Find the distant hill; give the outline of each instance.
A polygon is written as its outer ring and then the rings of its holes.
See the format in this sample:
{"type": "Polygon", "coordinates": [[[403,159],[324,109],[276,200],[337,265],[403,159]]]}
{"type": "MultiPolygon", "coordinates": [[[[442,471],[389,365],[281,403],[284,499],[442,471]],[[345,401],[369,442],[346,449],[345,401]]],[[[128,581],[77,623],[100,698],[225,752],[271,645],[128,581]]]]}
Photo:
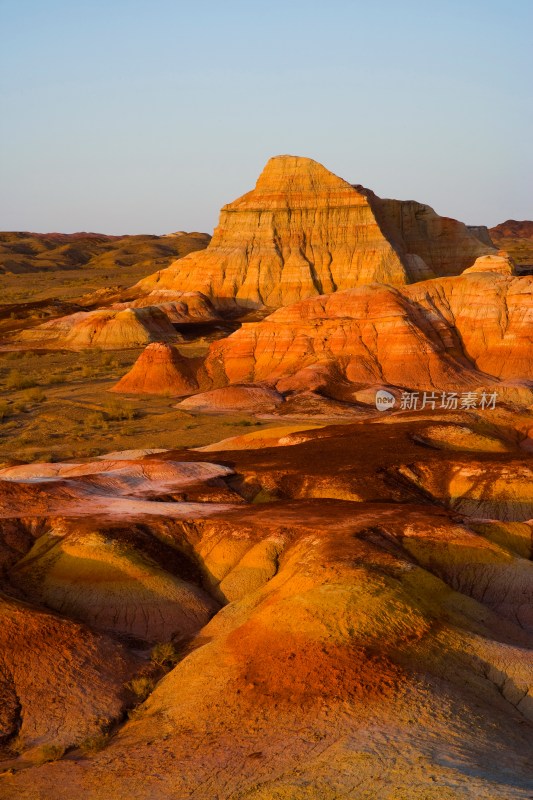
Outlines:
{"type": "Polygon", "coordinates": [[[520,221],[514,220],[508,220],[489,230],[492,239],[498,248],[507,250],[514,260],[521,271],[533,269],[533,221],[527,220],[520,221]]]}
{"type": "Polygon", "coordinates": [[[491,236],[502,237],[529,238],[533,238],[533,221],[527,220],[520,221],[514,220],[508,220],[490,229],[491,236]]]}
{"type": "Polygon", "coordinates": [[[212,238],[208,234],[179,232],[162,236],[149,235],[111,236],[103,234],[82,232],[72,234],[52,233],[45,234],[26,232],[0,232],[0,273],[22,274],[47,271],[102,268],[106,269],[147,265],[147,271],[168,266],[172,261],[191,252],[204,249],[212,238]]]}

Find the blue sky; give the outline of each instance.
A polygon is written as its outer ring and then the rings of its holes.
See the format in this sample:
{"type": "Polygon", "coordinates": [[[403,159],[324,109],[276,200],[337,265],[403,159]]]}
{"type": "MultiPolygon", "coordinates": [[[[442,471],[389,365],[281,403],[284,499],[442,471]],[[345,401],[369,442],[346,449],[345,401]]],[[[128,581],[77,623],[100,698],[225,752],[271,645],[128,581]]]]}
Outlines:
{"type": "Polygon", "coordinates": [[[96,230],[109,233],[164,232],[175,230],[213,230],[220,206],[252,188],[267,158],[286,152],[315,158],[345,179],[371,187],[380,195],[427,202],[439,212],[475,224],[494,224],[508,218],[533,219],[533,47],[533,2],[529,0],[442,0],[291,2],[131,0],[96,0],[83,4],[67,0],[0,0],[0,230],[96,230]]]}

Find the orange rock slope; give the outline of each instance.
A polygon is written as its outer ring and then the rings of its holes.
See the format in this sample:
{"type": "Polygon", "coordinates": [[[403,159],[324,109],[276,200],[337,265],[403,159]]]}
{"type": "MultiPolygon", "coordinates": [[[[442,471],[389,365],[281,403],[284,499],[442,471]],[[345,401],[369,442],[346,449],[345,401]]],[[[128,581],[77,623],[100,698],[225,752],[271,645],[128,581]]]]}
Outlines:
{"type": "Polygon", "coordinates": [[[350,184],[311,159],[292,156],[280,156],[270,159],[252,191],[222,208],[219,224],[206,251],[190,255],[139,282],[134,288],[139,296],[154,293],[155,300],[164,292],[201,291],[219,305],[238,305],[248,307],[279,307],[311,296],[342,290],[377,281],[397,285],[440,275],[454,275],[472,265],[478,256],[497,251],[477,238],[460,222],[439,216],[429,207],[418,203],[379,199],[370,191],[350,184]]]}
{"type": "Polygon", "coordinates": [[[192,363],[182,357],[176,347],[160,342],[154,342],[145,349],[132,368],[111,391],[122,393],[159,394],[173,394],[180,395],[193,393],[198,386],[193,374],[192,363]]]}
{"type": "MultiPolygon", "coordinates": [[[[422,389],[437,388],[451,390],[496,386],[499,381],[525,388],[533,381],[532,339],[533,309],[533,279],[480,271],[457,277],[432,280],[402,287],[372,285],[309,299],[278,310],[259,323],[246,323],[232,335],[211,345],[207,356],[196,372],[197,385],[203,390],[232,384],[265,382],[283,392],[312,388],[326,389],[339,395],[344,387],[383,384],[422,389]]],[[[127,385],[129,391],[142,391],[144,376],[136,385],[134,379],[139,370],[136,365],[119,385],[127,385]]],[[[157,371],[157,366],[142,356],[143,375],[157,371]]],[[[183,361],[182,375],[192,368],[193,362],[183,361]]]]}
{"type": "Polygon", "coordinates": [[[6,594],[1,678],[3,746],[22,750],[20,759],[1,752],[9,767],[0,776],[1,800],[58,800],[98,800],[105,798],[228,800],[397,800],[527,800],[532,791],[533,641],[531,538],[531,469],[509,415],[487,435],[487,419],[462,412],[451,422],[434,413],[416,418],[402,415],[310,430],[275,448],[204,453],[170,452],[138,460],[110,458],[90,464],[32,464],[4,469],[0,475],[0,527],[27,535],[0,576],[6,594]],[[171,637],[178,646],[177,662],[134,710],[121,690],[133,671],[145,675],[140,645],[171,637]],[[40,766],[33,752],[44,745],[70,748],[62,759],[40,766]],[[127,525],[108,501],[114,491],[132,499],[127,525]],[[203,484],[204,500],[193,504],[165,499],[174,488],[198,494],[203,484]],[[79,749],[99,724],[112,733],[94,750],[79,749]],[[214,477],[240,502],[223,505],[214,500],[214,477]],[[41,496],[62,489],[71,500],[46,509],[41,496]],[[151,492],[152,502],[132,502],[151,492]]]}

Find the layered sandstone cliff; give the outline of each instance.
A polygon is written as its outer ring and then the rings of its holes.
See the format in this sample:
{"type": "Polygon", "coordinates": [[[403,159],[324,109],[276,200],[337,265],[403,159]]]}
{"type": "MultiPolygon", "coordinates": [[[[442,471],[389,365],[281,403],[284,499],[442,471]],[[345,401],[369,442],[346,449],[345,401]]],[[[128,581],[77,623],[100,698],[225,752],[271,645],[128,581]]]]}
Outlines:
{"type": "Polygon", "coordinates": [[[190,255],[141,281],[134,289],[139,296],[151,293],[201,291],[219,305],[237,304],[246,307],[280,307],[315,295],[326,294],[374,282],[400,285],[437,276],[458,274],[473,264],[477,257],[496,250],[481,241],[460,222],[438,216],[430,207],[417,203],[380,199],[363,187],[351,185],[311,159],[292,156],[279,156],[270,159],[252,191],[222,208],[219,224],[207,250],[190,255]]]}
{"type": "MultiPolygon", "coordinates": [[[[372,285],[308,299],[278,310],[259,323],[246,323],[232,335],[211,345],[208,355],[196,374],[197,385],[203,390],[230,384],[266,382],[281,391],[326,388],[338,394],[343,385],[393,385],[424,389],[433,388],[453,390],[492,385],[497,381],[533,382],[532,340],[533,306],[533,278],[522,278],[481,270],[457,277],[426,281],[403,287],[372,285]]],[[[150,372],[151,366],[144,360],[144,367],[150,372]]]]}

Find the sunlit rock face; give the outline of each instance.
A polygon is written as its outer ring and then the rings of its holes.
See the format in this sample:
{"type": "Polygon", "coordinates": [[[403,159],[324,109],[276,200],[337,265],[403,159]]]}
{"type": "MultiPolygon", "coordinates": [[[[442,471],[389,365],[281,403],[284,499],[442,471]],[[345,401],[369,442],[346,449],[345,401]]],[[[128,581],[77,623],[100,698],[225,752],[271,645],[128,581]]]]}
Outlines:
{"type": "Polygon", "coordinates": [[[0,603],[2,652],[0,728],[4,742],[23,744],[23,759],[13,761],[6,751],[0,794],[7,800],[56,800],[58,784],[66,800],[130,797],[256,799],[341,800],[376,796],[384,785],[389,796],[440,799],[443,786],[457,786],[448,799],[525,800],[530,776],[533,709],[531,516],[531,472],[508,413],[489,429],[487,419],[461,413],[451,423],[447,416],[382,417],[300,431],[271,447],[204,453],[114,454],[94,462],[17,465],[0,471],[0,546],[24,531],[2,574],[0,603]],[[131,675],[146,675],[148,653],[139,644],[170,639],[184,644],[172,669],[157,678],[147,699],[126,715],[124,690],[131,675]],[[31,750],[45,744],[71,748],[64,759],[39,767],[31,750]],[[104,724],[115,726],[99,751],[77,749],[104,724]],[[234,502],[219,503],[222,492],[234,502]]]}
{"type": "Polygon", "coordinates": [[[472,266],[464,270],[464,274],[468,274],[474,272],[492,272],[501,274],[512,275],[516,274],[515,266],[513,260],[506,251],[500,251],[496,254],[490,254],[478,257],[472,266]]]}
{"type": "MultiPolygon", "coordinates": [[[[533,321],[533,279],[497,274],[490,271],[427,281],[401,287],[372,285],[307,299],[276,311],[259,323],[246,323],[232,335],[211,345],[207,356],[197,369],[195,380],[201,390],[234,384],[265,382],[283,392],[326,389],[340,397],[341,387],[383,384],[423,389],[456,390],[490,386],[525,393],[520,400],[528,404],[527,387],[533,379],[533,363],[531,359],[531,332],[533,321]]],[[[184,380],[192,362],[185,360],[181,368],[184,380]]],[[[147,376],[152,368],[148,359],[141,356],[147,376]]]]}
{"type": "Polygon", "coordinates": [[[428,206],[409,201],[383,200],[361,186],[353,186],[311,159],[293,156],[279,156],[270,159],[252,191],[222,208],[219,224],[206,251],[192,254],[143,280],[136,287],[140,294],[170,290],[177,292],[201,291],[220,305],[235,303],[247,307],[279,307],[305,298],[375,282],[399,285],[436,276],[458,274],[473,264],[477,257],[496,250],[481,241],[460,222],[439,216],[428,206]]]}
{"type": "Polygon", "coordinates": [[[205,411],[209,413],[228,412],[250,412],[248,413],[271,411],[283,402],[283,396],[274,390],[263,387],[239,386],[237,385],[197,394],[180,402],[177,407],[183,410],[194,411],[205,411]]]}
{"type": "Polygon", "coordinates": [[[192,375],[188,360],[182,357],[176,347],[162,342],[154,342],[145,349],[130,371],[111,390],[120,393],[153,394],[189,394],[197,388],[196,380],[192,375]]]}
{"type": "Polygon", "coordinates": [[[23,342],[50,349],[118,349],[143,346],[155,341],[177,341],[179,337],[166,314],[156,307],[142,308],[101,309],[87,312],[83,311],[67,316],[52,320],[36,327],[25,330],[19,335],[23,342]]]}

